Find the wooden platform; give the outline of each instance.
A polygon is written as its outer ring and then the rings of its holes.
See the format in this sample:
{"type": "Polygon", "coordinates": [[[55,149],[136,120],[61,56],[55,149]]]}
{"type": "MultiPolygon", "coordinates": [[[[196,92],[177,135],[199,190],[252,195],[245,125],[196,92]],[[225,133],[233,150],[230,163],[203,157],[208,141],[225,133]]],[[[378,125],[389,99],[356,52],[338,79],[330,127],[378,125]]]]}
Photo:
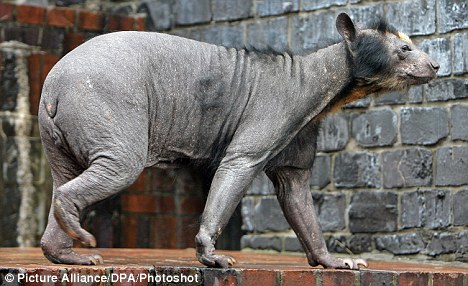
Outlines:
{"type": "Polygon", "coordinates": [[[104,258],[105,264],[97,266],[58,265],[50,263],[43,257],[40,248],[0,248],[0,285],[7,285],[197,285],[304,285],[338,285],[342,286],[353,285],[389,285],[468,286],[468,267],[461,264],[456,266],[431,264],[369,261],[369,268],[358,271],[324,269],[308,267],[305,257],[279,254],[262,254],[246,252],[234,252],[222,251],[235,257],[239,263],[232,269],[210,269],[200,264],[196,259],[194,250],[120,249],[96,249],[92,250],[78,249],[82,253],[99,252],[104,258]]]}

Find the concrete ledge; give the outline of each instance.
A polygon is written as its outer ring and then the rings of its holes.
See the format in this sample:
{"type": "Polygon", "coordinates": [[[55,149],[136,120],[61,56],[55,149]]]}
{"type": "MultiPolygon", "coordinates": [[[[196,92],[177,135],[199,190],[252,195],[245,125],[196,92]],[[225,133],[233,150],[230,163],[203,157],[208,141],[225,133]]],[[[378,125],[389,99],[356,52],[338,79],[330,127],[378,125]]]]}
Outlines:
{"type": "Polygon", "coordinates": [[[285,286],[290,285],[340,286],[365,285],[388,285],[401,286],[405,285],[450,286],[468,286],[468,265],[452,267],[445,265],[414,263],[369,261],[369,268],[358,271],[334,270],[309,267],[304,257],[278,254],[261,254],[245,252],[221,251],[235,257],[239,263],[233,269],[213,269],[204,267],[196,260],[194,249],[176,250],[136,249],[77,249],[81,253],[100,253],[104,258],[106,264],[98,266],[57,265],[49,262],[43,257],[40,248],[0,248],[0,285],[7,285],[197,285],[252,285],[256,286],[269,285],[285,286]]]}

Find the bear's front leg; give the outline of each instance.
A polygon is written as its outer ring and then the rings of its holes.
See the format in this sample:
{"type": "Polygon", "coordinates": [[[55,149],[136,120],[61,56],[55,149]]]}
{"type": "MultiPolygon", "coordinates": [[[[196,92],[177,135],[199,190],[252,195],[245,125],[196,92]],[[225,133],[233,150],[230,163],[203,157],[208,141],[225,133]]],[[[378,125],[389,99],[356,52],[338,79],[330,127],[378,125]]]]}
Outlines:
{"type": "Polygon", "coordinates": [[[346,268],[358,270],[360,265],[367,267],[367,262],[361,259],[342,259],[333,257],[328,251],[326,245],[318,220],[315,210],[311,193],[309,189],[309,183],[310,171],[306,169],[293,168],[283,167],[267,173],[267,174],[274,184],[278,199],[287,220],[290,225],[295,232],[305,251],[310,265],[313,266],[321,265],[326,268],[346,268]]]}
{"type": "Polygon", "coordinates": [[[233,157],[228,157],[224,158],[214,176],[210,189],[202,218],[200,229],[195,239],[196,243],[196,247],[197,257],[200,262],[210,267],[218,267],[225,268],[230,267],[237,262],[233,257],[225,255],[218,255],[214,253],[216,241],[231,217],[237,206],[240,202],[247,188],[258,173],[262,168],[261,162],[255,162],[252,158],[241,156],[237,154],[233,157]]]}

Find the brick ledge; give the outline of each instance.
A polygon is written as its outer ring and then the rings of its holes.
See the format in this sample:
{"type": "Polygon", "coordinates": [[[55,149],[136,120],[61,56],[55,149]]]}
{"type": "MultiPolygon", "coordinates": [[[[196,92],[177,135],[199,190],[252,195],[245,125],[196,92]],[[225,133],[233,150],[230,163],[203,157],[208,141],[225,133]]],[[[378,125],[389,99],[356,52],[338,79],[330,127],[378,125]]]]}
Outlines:
{"type": "MultiPolygon", "coordinates": [[[[227,270],[206,268],[196,260],[194,249],[176,250],[142,249],[96,249],[92,250],[82,249],[77,250],[83,253],[95,252],[102,255],[105,261],[105,265],[95,266],[57,265],[49,262],[43,257],[40,248],[0,248],[0,285],[30,285],[28,284],[6,284],[5,277],[8,273],[25,273],[29,275],[55,275],[59,277],[65,273],[83,275],[109,275],[113,273],[120,274],[163,273],[167,275],[198,275],[200,283],[193,283],[187,285],[301,285],[314,285],[318,286],[339,285],[419,285],[446,286],[453,285],[468,286],[468,267],[430,264],[398,262],[370,261],[369,268],[358,271],[334,270],[309,267],[304,257],[298,256],[274,254],[261,254],[248,252],[222,251],[222,253],[230,254],[236,257],[238,263],[235,268],[227,270]]],[[[115,282],[111,285],[126,285],[123,283],[115,282]]],[[[147,285],[147,283],[139,283],[131,285],[147,285]]]]}

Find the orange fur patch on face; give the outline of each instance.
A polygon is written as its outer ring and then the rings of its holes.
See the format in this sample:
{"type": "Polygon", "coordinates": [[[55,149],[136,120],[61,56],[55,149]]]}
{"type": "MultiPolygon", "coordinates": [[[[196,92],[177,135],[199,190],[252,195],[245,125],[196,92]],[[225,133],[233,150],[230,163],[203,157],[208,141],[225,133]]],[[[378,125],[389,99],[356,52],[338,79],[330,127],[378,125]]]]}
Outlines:
{"type": "Polygon", "coordinates": [[[411,44],[412,44],[412,42],[410,38],[405,34],[401,32],[400,33],[399,31],[397,36],[402,40],[411,44]]]}

